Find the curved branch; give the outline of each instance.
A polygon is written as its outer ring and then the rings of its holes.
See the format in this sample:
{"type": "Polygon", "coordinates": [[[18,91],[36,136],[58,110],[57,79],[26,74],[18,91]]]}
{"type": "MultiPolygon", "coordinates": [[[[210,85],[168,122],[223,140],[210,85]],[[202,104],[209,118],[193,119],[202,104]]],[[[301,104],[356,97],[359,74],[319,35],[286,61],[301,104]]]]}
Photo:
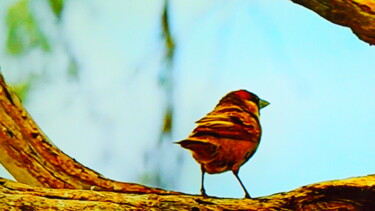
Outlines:
{"type": "Polygon", "coordinates": [[[88,189],[96,187],[96,189],[136,193],[150,193],[167,194],[172,192],[159,189],[151,188],[137,184],[117,182],[103,177],[102,175],[82,165],[64,153],[55,146],[40,129],[23,107],[19,99],[11,89],[6,84],[1,74],[0,75],[0,162],[13,176],[17,181],[34,186],[56,188],[83,189],[88,189]]]}
{"type": "Polygon", "coordinates": [[[354,34],[356,34],[358,38],[365,42],[369,43],[371,45],[375,45],[375,2],[372,0],[292,0],[293,2],[301,5],[307,8],[312,10],[324,18],[334,23],[351,28],[354,34]]]}

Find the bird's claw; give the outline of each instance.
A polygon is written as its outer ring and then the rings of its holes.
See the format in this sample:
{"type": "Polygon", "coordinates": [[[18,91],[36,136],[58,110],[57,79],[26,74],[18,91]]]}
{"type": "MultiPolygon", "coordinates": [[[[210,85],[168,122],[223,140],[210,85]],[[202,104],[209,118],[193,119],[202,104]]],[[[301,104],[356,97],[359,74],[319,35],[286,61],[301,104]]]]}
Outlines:
{"type": "Polygon", "coordinates": [[[249,199],[251,199],[251,196],[247,193],[246,193],[244,198],[249,199]]]}

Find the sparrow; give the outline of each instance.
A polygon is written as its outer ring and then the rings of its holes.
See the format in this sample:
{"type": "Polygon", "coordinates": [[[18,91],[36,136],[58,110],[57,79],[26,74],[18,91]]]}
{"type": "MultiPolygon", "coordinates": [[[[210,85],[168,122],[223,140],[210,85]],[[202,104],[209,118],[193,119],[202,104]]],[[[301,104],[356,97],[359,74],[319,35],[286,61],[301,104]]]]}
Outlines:
{"type": "Polygon", "coordinates": [[[269,102],[261,99],[256,95],[245,90],[238,90],[229,93],[222,98],[213,110],[204,117],[196,122],[197,126],[186,139],[175,143],[186,149],[190,150],[194,159],[200,164],[201,170],[201,196],[207,196],[204,186],[204,173],[213,174],[221,173],[227,171],[232,171],[234,175],[237,179],[245,193],[245,198],[251,198],[250,195],[239,177],[239,168],[253,156],[258,147],[262,132],[259,120],[260,115],[259,110],[269,105],[269,102]]]}

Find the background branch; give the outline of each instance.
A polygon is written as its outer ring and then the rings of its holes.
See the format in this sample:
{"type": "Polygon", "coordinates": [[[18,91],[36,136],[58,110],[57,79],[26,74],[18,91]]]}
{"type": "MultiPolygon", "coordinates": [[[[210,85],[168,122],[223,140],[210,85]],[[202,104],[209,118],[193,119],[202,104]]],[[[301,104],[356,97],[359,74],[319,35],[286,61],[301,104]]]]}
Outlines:
{"type": "Polygon", "coordinates": [[[354,34],[356,34],[358,38],[370,44],[371,45],[375,45],[375,2],[371,0],[292,0],[293,2],[301,5],[315,12],[324,18],[334,23],[351,28],[354,34]]]}

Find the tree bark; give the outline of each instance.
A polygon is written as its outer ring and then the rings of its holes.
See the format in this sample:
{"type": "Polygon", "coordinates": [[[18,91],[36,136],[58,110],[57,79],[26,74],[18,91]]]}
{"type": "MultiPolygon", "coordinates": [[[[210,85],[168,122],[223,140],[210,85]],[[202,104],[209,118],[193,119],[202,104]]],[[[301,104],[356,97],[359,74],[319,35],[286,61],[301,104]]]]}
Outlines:
{"type": "Polygon", "coordinates": [[[356,34],[358,38],[365,42],[369,43],[371,45],[375,45],[375,2],[372,0],[292,0],[293,2],[301,5],[315,12],[324,18],[334,23],[351,28],[354,34],[356,34]]]}
{"type": "Polygon", "coordinates": [[[44,210],[48,209],[57,210],[81,210],[85,209],[96,210],[117,210],[121,209],[148,210],[268,210],[266,211],[277,210],[375,210],[375,175],[370,175],[365,177],[360,177],[320,183],[302,187],[293,191],[286,193],[280,193],[270,196],[252,199],[242,199],[212,198],[214,197],[205,198],[201,196],[182,194],[164,194],[150,193],[142,194],[120,193],[103,191],[83,190],[53,189],[34,187],[0,178],[0,210],[7,210],[14,207],[23,210],[44,210]]]}

